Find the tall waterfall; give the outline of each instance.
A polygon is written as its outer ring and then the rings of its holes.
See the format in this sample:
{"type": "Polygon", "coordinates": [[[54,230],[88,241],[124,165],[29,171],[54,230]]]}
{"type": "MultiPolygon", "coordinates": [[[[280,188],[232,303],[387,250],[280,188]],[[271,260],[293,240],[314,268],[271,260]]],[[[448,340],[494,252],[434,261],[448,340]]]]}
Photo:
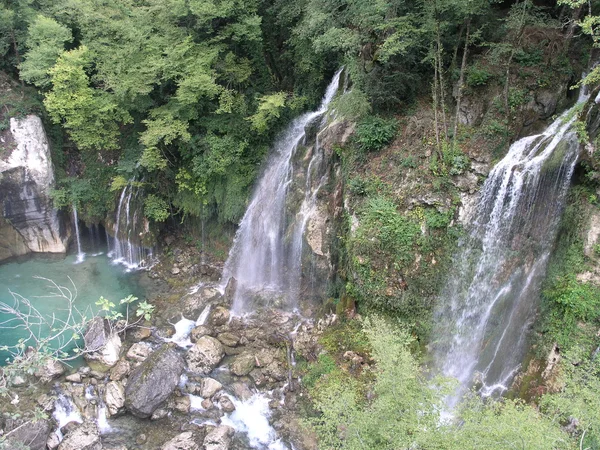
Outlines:
{"type": "MultiPolygon", "coordinates": [[[[337,90],[342,69],[340,69],[334,76],[317,111],[304,114],[294,120],[286,130],[280,135],[273,148],[271,156],[257,185],[250,203],[242,220],[223,272],[223,284],[233,277],[237,280],[233,303],[233,312],[242,313],[249,309],[247,304],[251,298],[257,295],[264,295],[284,298],[288,307],[296,306],[299,293],[301,270],[302,243],[305,226],[313,208],[317,192],[307,190],[304,200],[293,221],[291,231],[286,219],[290,212],[287,208],[289,187],[294,177],[292,161],[297,146],[302,143],[305,137],[305,127],[317,120],[321,120],[337,90]]],[[[319,149],[315,147],[312,159],[307,169],[306,179],[308,184],[314,176],[323,176],[318,166],[322,157],[319,149]]]]}
{"type": "MultiPolygon", "coordinates": [[[[577,138],[571,127],[577,112],[574,108],[557,119],[541,134],[524,138],[514,143],[506,155],[492,170],[482,189],[472,223],[460,245],[459,253],[455,257],[452,272],[442,294],[436,311],[432,349],[437,365],[444,375],[460,380],[460,389],[446,402],[451,410],[466,390],[473,386],[478,386],[483,396],[498,395],[507,390],[525,354],[528,335],[537,307],[541,282],[544,276],[548,257],[554,243],[569,184],[578,155],[579,146],[577,138]]],[[[586,100],[585,96],[581,96],[578,104],[586,100]]]]}
{"type": "Polygon", "coordinates": [[[114,237],[107,235],[108,246],[110,250],[109,255],[115,263],[124,265],[129,270],[135,270],[147,264],[152,255],[152,249],[145,247],[138,243],[139,241],[137,226],[143,218],[138,216],[140,213],[139,208],[131,208],[132,200],[135,201],[138,191],[131,180],[123,189],[120,196],[115,223],[114,233],[114,237]]]}
{"type": "Polygon", "coordinates": [[[84,261],[85,257],[85,253],[82,251],[81,240],[77,210],[75,203],[74,202],[72,206],[73,214],[73,218],[75,230],[76,238],[77,249],[78,251],[77,256],[76,263],[80,263],[84,261]]]}

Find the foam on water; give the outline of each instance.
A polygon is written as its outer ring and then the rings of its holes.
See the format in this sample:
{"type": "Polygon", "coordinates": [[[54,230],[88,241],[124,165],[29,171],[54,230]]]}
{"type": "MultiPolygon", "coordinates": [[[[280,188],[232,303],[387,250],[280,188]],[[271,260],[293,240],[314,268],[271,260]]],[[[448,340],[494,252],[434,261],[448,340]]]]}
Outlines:
{"type": "Polygon", "coordinates": [[[278,437],[276,432],[269,423],[271,412],[269,406],[269,399],[263,395],[256,394],[246,401],[241,401],[233,397],[231,399],[235,406],[235,411],[225,416],[222,420],[222,424],[231,426],[238,432],[247,435],[250,447],[256,449],[281,450],[287,450],[287,448],[278,437]]]}

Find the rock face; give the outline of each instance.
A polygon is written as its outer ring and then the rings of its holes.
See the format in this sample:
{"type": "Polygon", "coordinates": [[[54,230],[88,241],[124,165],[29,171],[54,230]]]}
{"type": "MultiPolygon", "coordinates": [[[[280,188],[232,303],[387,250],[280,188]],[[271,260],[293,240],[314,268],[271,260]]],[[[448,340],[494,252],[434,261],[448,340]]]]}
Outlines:
{"type": "Polygon", "coordinates": [[[125,391],[125,407],[136,416],[143,418],[148,417],[157,409],[160,404],[166,400],[176,387],[184,367],[184,361],[175,349],[173,344],[166,344],[154,352],[139,366],[133,372],[129,378],[125,391]]]}
{"type": "Polygon", "coordinates": [[[188,431],[180,434],[176,436],[162,446],[162,450],[200,450],[201,447],[195,441],[194,436],[192,432],[188,431]]]}
{"type": "Polygon", "coordinates": [[[208,374],[217,366],[224,356],[224,350],[222,344],[215,338],[208,336],[202,336],[189,351],[186,357],[189,370],[194,373],[199,374],[208,374]]]}
{"type": "Polygon", "coordinates": [[[40,118],[32,114],[22,119],[10,118],[10,131],[0,135],[0,203],[2,210],[0,221],[0,260],[33,252],[65,253],[67,249],[68,234],[65,227],[61,227],[57,212],[53,207],[49,194],[54,182],[54,178],[48,142],[40,118]]]}

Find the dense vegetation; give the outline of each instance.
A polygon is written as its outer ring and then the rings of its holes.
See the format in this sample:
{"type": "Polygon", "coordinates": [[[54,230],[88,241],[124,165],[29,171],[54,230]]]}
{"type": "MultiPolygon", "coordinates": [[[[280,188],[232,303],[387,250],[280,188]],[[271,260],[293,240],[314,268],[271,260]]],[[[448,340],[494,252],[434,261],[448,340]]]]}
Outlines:
{"type": "MultiPolygon", "coordinates": [[[[291,117],[316,104],[330,75],[345,64],[352,88],[334,101],[334,109],[357,124],[353,138],[337,152],[349,207],[337,229],[338,277],[330,292],[340,314],[357,306],[361,313],[379,312],[395,318],[393,325],[377,316],[363,321],[349,320],[322,337],[323,352],[314,363],[298,366],[311,400],[309,425],[318,433],[321,448],[600,448],[598,325],[600,298],[596,280],[582,278],[598,261],[598,250],[584,252],[583,232],[590,212],[598,208],[598,174],[593,157],[584,183],[573,191],[545,286],[534,361],[541,361],[556,342],[564,356],[552,386],[544,385],[540,374],[528,373],[519,393],[527,400],[483,401],[476,396],[464,405],[461,424],[439,424],[447,380],[430,380],[419,364],[419,351],[427,340],[432,305],[461,227],[455,223],[460,196],[457,179],[464,174],[481,146],[499,158],[513,139],[534,129],[541,116],[530,117],[540,91],[565,92],[577,82],[598,37],[598,1],[466,0],[65,0],[0,0],[0,69],[12,82],[11,92],[3,92],[0,131],[5,130],[7,117],[34,112],[43,115],[50,130],[58,176],[55,204],[67,208],[75,201],[83,219],[97,224],[113,213],[120,192],[128,184],[144,185],[144,214],[156,225],[175,217],[179,221],[198,218],[220,224],[236,224],[244,211],[252,183],[275,135],[291,117]],[[373,362],[365,370],[353,367],[342,356],[348,349],[373,362]],[[486,112],[471,121],[461,109],[467,102],[472,110],[477,98],[486,104],[486,112]],[[412,187],[411,193],[397,190],[399,185],[412,187]]],[[[598,83],[600,68],[587,77],[588,84],[598,83]]]]}

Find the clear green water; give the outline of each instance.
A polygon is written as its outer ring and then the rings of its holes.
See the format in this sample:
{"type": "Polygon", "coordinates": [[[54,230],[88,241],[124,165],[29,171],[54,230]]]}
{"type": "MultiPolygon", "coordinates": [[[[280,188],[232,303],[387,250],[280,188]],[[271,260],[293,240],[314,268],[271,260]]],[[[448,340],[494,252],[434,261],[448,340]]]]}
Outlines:
{"type": "MultiPolygon", "coordinates": [[[[143,299],[143,292],[137,281],[139,275],[134,272],[126,273],[121,266],[112,264],[105,254],[95,256],[87,255],[83,262],[76,264],[77,256],[55,257],[45,255],[33,256],[22,261],[0,264],[0,301],[13,306],[14,301],[10,291],[29,299],[36,308],[44,315],[55,315],[63,320],[68,315],[64,309],[66,304],[64,300],[49,297],[56,289],[50,286],[49,281],[33,278],[37,276],[44,277],[73,290],[73,283],[77,289],[76,307],[82,311],[89,307],[96,313],[99,307],[94,304],[102,296],[118,305],[119,300],[131,294],[143,299]]],[[[13,345],[24,335],[22,331],[12,329],[0,328],[0,345],[13,345]]],[[[8,354],[0,351],[0,365],[6,360],[8,354]]],[[[11,316],[0,313],[0,323],[6,321],[11,316]]]]}

